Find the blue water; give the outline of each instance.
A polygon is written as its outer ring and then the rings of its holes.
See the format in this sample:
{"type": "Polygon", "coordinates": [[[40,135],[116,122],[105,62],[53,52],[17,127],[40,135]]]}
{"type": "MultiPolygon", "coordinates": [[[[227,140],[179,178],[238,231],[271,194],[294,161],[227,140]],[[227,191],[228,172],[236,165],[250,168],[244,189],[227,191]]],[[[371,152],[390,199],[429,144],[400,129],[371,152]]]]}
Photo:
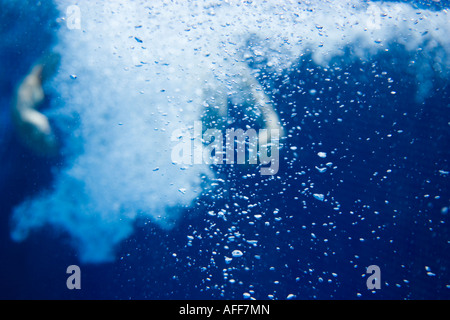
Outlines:
{"type": "MultiPolygon", "coordinates": [[[[213,189],[206,188],[190,205],[182,204],[181,214],[172,230],[162,228],[150,218],[133,221],[133,232],[116,246],[113,260],[97,263],[84,262],[79,248],[66,230],[50,223],[32,230],[25,242],[14,242],[11,237],[13,211],[28,199],[33,199],[56,183],[57,172],[63,170],[67,161],[63,155],[43,159],[22,146],[15,134],[8,112],[13,89],[43,51],[56,41],[52,22],[56,14],[50,2],[34,10],[1,1],[0,26],[0,47],[1,70],[0,115],[0,229],[0,299],[243,299],[249,295],[256,299],[349,299],[450,299],[449,213],[450,197],[450,98],[448,70],[432,72],[419,84],[410,61],[421,61],[421,49],[406,51],[401,44],[390,43],[388,51],[379,52],[365,59],[334,58],[327,67],[315,63],[312,51],[297,58],[295,66],[274,74],[260,55],[247,60],[251,68],[260,68],[258,79],[271,98],[287,133],[280,151],[280,168],[276,176],[261,176],[257,167],[219,166],[211,168],[221,182],[213,189]],[[82,290],[67,290],[65,269],[71,264],[79,265],[82,272],[82,290]],[[381,271],[381,290],[367,290],[366,267],[377,264],[381,271]],[[13,30],[39,27],[43,30],[40,41],[20,36],[13,30]],[[227,261],[234,249],[242,250],[243,256],[227,261]],[[432,88],[419,98],[417,92],[430,82],[432,88]],[[314,198],[315,193],[324,194],[324,202],[314,198]],[[325,159],[317,155],[326,151],[325,159]],[[324,173],[316,169],[327,168],[324,173]]],[[[446,2],[410,2],[420,10],[448,11],[446,2]]],[[[247,126],[246,120],[236,119],[236,125],[247,126]]],[[[61,205],[48,211],[68,210],[61,205]]]]}

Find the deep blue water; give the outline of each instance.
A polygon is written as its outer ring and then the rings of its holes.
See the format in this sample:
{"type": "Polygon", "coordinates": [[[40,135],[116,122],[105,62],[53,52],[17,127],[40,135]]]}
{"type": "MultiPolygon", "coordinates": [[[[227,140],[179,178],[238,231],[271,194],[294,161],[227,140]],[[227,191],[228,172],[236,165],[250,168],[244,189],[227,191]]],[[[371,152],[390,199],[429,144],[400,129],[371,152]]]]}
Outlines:
{"type": "MultiPolygon", "coordinates": [[[[288,133],[282,150],[279,173],[272,177],[261,177],[255,168],[220,167],[216,169],[226,182],[216,190],[207,191],[191,208],[186,208],[174,230],[166,231],[149,223],[138,223],[132,236],[119,246],[116,261],[97,265],[80,264],[69,240],[49,227],[38,231],[24,243],[14,243],[10,237],[11,210],[25,199],[52,184],[52,168],[58,168],[64,159],[41,159],[21,146],[14,134],[7,111],[13,86],[25,72],[23,54],[30,65],[35,53],[0,53],[11,67],[8,80],[1,86],[0,221],[0,299],[242,299],[243,293],[251,291],[255,299],[284,299],[291,293],[298,299],[450,299],[449,247],[450,235],[447,210],[449,204],[450,136],[450,106],[449,79],[435,78],[433,92],[422,102],[415,101],[416,79],[400,66],[410,59],[401,48],[394,48],[388,53],[381,53],[366,61],[340,62],[338,70],[316,66],[309,55],[302,56],[297,69],[278,75],[261,72],[260,79],[271,96],[288,133]],[[233,242],[229,236],[259,240],[256,246],[248,244],[240,261],[228,264],[219,253],[233,242]],[[82,271],[82,289],[70,291],[66,287],[66,267],[78,263],[82,271]],[[370,291],[366,287],[366,267],[377,264],[381,269],[382,289],[370,291]],[[264,209],[264,223],[251,224],[248,217],[257,213],[239,214],[238,208],[248,207],[248,198],[264,209]],[[211,218],[206,212],[227,207],[226,219],[211,218]],[[325,190],[327,201],[317,201],[312,196],[311,182],[316,190],[325,190]],[[324,174],[316,169],[328,162],[333,162],[324,174]],[[317,152],[327,151],[326,159],[317,158],[317,152]]],[[[16,18],[1,16],[2,27],[16,18]]]]}

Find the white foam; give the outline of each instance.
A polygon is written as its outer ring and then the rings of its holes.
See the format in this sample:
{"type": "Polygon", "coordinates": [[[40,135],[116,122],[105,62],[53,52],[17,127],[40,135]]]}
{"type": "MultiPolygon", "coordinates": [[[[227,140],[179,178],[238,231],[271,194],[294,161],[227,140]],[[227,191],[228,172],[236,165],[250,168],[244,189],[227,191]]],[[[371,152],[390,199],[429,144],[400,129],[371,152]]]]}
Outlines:
{"type": "MultiPolygon", "coordinates": [[[[202,88],[212,86],[217,90],[227,90],[231,94],[239,95],[238,74],[247,56],[263,57],[267,67],[275,73],[294,67],[303,54],[310,52],[316,64],[327,65],[334,57],[343,56],[345,47],[351,48],[348,60],[364,58],[389,48],[390,43],[399,43],[412,52],[422,47],[420,66],[415,69],[421,82],[428,78],[422,71],[437,71],[443,77],[448,76],[450,44],[448,37],[450,26],[447,12],[418,11],[405,4],[370,3],[354,1],[311,1],[301,5],[294,1],[161,1],[157,2],[135,1],[83,1],[78,4],[81,10],[81,30],[71,30],[62,25],[58,35],[59,40],[56,50],[63,56],[60,69],[52,84],[56,98],[48,117],[65,133],[66,142],[64,152],[68,159],[65,165],[57,170],[54,187],[27,201],[15,209],[12,237],[17,240],[25,240],[30,230],[49,224],[70,234],[83,262],[101,262],[114,258],[114,247],[132,233],[134,221],[139,217],[147,217],[162,227],[169,228],[178,216],[178,207],[189,206],[202,192],[200,174],[210,172],[206,166],[196,165],[182,170],[171,162],[171,133],[177,128],[189,126],[201,117],[203,97],[202,88]]],[[[58,7],[63,14],[72,1],[58,0],[58,7]]]]}

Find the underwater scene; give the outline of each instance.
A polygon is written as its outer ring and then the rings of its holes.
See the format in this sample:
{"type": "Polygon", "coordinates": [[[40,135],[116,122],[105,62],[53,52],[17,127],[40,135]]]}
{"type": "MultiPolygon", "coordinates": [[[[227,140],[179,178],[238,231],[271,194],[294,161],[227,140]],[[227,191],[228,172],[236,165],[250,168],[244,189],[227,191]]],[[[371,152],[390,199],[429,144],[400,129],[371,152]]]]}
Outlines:
{"type": "Polygon", "coordinates": [[[90,0],[0,0],[0,299],[297,300],[395,300],[450,299],[450,2],[442,0],[417,1],[233,0],[90,0]]]}

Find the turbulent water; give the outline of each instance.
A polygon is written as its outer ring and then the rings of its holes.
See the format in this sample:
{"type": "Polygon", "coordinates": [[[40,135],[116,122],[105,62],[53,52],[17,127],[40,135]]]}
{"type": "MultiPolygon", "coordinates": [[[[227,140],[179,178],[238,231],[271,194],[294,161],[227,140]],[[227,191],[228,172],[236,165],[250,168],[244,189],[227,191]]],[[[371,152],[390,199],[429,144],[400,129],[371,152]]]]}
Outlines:
{"type": "MultiPolygon", "coordinates": [[[[116,260],[116,247],[132,235],[138,221],[145,221],[167,230],[186,218],[183,213],[204,197],[217,201],[197,214],[199,219],[218,219],[222,222],[209,223],[202,238],[216,238],[220,223],[234,221],[221,236],[228,239],[225,266],[237,259],[244,259],[252,248],[265,247],[264,225],[270,229],[283,217],[288,220],[280,232],[293,231],[277,243],[275,253],[286,250],[285,257],[292,256],[298,247],[313,245],[318,237],[326,244],[333,236],[320,237],[318,231],[311,230],[309,210],[326,210],[323,227],[362,244],[368,237],[394,223],[399,211],[387,209],[380,203],[392,201],[387,194],[370,205],[352,196],[345,197],[337,191],[349,178],[354,184],[351,193],[365,192],[375,180],[381,183],[401,168],[407,158],[383,156],[398,145],[414,147],[414,137],[403,143],[402,136],[415,127],[409,121],[393,120],[389,129],[374,126],[396,109],[405,116],[409,111],[399,102],[403,99],[411,106],[435,107],[425,102],[434,99],[445,108],[441,124],[429,125],[443,144],[449,129],[447,88],[450,68],[450,27],[448,11],[404,3],[357,1],[195,1],[84,1],[76,4],[80,10],[80,28],[70,28],[71,16],[66,10],[74,1],[60,0],[43,4],[40,10],[48,13],[49,27],[42,26],[53,40],[46,49],[62,56],[58,71],[45,86],[50,101],[45,113],[58,131],[64,161],[53,168],[53,183],[15,207],[12,213],[12,239],[32,241],[34,231],[47,225],[68,235],[82,262],[95,263],[116,260]],[[210,93],[224,92],[237,107],[232,117],[250,126],[256,125],[241,106],[245,95],[239,81],[243,69],[248,67],[273,100],[286,132],[280,154],[283,163],[280,174],[258,183],[254,175],[226,169],[221,172],[204,164],[181,166],[172,161],[172,133],[179,128],[190,128],[201,116],[210,93]],[[379,217],[389,211],[390,218],[378,227],[360,233],[341,229],[332,215],[350,215],[353,224],[364,224],[361,212],[379,217]],[[357,164],[367,168],[373,157],[389,158],[392,162],[370,168],[370,178],[356,168],[357,164]],[[357,185],[358,172],[362,173],[368,184],[357,185]],[[260,191],[264,200],[257,197],[259,183],[271,190],[260,191]],[[247,234],[238,233],[251,225],[258,229],[247,234]],[[352,149],[354,145],[372,144],[371,148],[352,149]],[[283,203],[290,209],[283,215],[283,203]],[[253,183],[257,186],[253,192],[248,185],[253,183]],[[246,218],[231,219],[230,214],[246,218]]],[[[443,152],[440,163],[432,171],[444,180],[448,169],[448,153],[443,152]]],[[[443,186],[437,194],[427,195],[444,201],[437,206],[445,212],[449,189],[443,186]]],[[[318,278],[331,284],[338,275],[329,273],[318,278]]],[[[318,249],[317,255],[339,255],[340,251],[318,249]]],[[[39,34],[39,29],[21,26],[19,32],[39,34]]],[[[202,237],[194,234],[188,236],[188,246],[202,237]]],[[[411,107],[410,114],[417,114],[417,107],[411,107]]],[[[219,254],[211,248],[211,257],[219,254]]],[[[355,266],[358,258],[349,258],[355,266]]],[[[259,261],[262,253],[253,255],[259,261]]],[[[228,281],[228,270],[222,277],[228,281]]]]}

